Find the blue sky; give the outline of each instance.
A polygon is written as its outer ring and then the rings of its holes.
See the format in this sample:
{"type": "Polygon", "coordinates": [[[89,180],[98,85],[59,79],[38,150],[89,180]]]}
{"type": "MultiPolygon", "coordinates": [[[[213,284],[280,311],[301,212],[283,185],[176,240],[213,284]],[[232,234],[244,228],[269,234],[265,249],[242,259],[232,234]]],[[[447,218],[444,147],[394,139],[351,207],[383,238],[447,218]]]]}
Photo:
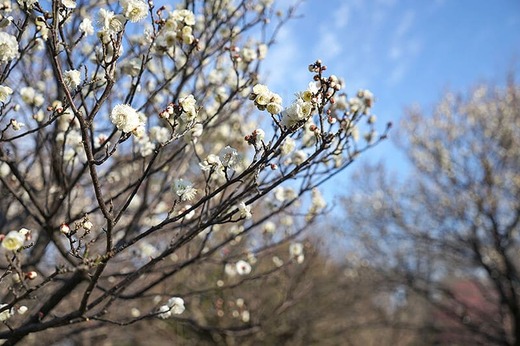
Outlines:
{"type": "MultiPolygon", "coordinates": [[[[464,91],[479,82],[487,81],[500,85],[505,84],[507,73],[514,70],[520,76],[520,1],[513,0],[308,0],[300,5],[299,12],[303,17],[289,22],[281,32],[277,44],[269,53],[265,66],[270,89],[289,99],[293,93],[306,87],[310,74],[306,72],[307,65],[320,57],[328,67],[330,72],[344,78],[346,82],[346,92],[351,95],[359,89],[369,89],[375,94],[377,102],[372,112],[378,116],[381,131],[387,121],[392,121],[396,126],[406,107],[418,104],[427,113],[445,91],[464,91]]],[[[369,155],[374,158],[384,158],[394,170],[406,166],[401,157],[395,154],[395,149],[388,140],[369,155]]],[[[336,184],[346,178],[348,174],[337,178],[331,184],[336,184]]],[[[284,5],[292,1],[283,0],[284,5]]]]}

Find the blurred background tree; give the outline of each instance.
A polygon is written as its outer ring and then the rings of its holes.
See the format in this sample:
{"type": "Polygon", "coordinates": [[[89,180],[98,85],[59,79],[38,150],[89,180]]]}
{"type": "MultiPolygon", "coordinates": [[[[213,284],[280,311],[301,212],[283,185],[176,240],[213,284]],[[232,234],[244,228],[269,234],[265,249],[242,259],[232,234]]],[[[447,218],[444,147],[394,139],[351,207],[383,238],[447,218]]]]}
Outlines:
{"type": "Polygon", "coordinates": [[[433,114],[426,114],[417,109],[411,109],[401,123],[401,128],[396,137],[399,146],[408,156],[412,172],[403,176],[393,172],[384,164],[368,165],[356,171],[353,185],[357,188],[342,200],[346,216],[344,229],[357,248],[357,253],[386,279],[387,290],[400,298],[405,305],[415,304],[414,300],[419,299],[428,303],[429,315],[419,319],[412,317],[408,322],[418,330],[427,331],[432,343],[449,344],[479,344],[516,345],[520,344],[520,283],[519,278],[520,222],[520,90],[512,78],[505,89],[483,84],[473,89],[466,95],[447,93],[435,108],[433,114]]]}

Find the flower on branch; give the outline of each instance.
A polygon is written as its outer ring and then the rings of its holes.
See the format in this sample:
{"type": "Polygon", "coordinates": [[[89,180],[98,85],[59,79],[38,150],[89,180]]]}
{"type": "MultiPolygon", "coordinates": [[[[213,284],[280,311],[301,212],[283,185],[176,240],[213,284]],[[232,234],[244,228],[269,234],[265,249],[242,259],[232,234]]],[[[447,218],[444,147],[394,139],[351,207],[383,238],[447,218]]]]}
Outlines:
{"type": "Polygon", "coordinates": [[[182,179],[176,179],[174,182],[173,186],[173,190],[176,195],[180,197],[182,201],[190,201],[195,197],[197,193],[197,189],[195,189],[190,181],[182,179]]]}
{"type": "Polygon", "coordinates": [[[236,270],[237,274],[242,275],[246,275],[250,274],[252,269],[251,265],[247,262],[243,260],[239,260],[236,264],[236,270]]]}
{"type": "MultiPolygon", "coordinates": [[[[4,322],[14,315],[14,311],[12,307],[11,309],[3,310],[5,311],[0,312],[0,322],[4,322]]],[[[7,304],[0,304],[0,309],[5,307],[9,305],[7,304]]]]}
{"type": "Polygon", "coordinates": [[[64,82],[66,86],[72,89],[75,89],[81,82],[81,75],[80,71],[76,70],[68,70],[63,73],[64,82]]]}
{"type": "Polygon", "coordinates": [[[282,102],[282,98],[277,94],[270,91],[267,86],[261,84],[257,84],[253,87],[253,91],[250,95],[250,99],[254,101],[255,104],[259,110],[267,110],[271,114],[277,114],[283,111],[282,102]]]}
{"type": "Polygon", "coordinates": [[[138,22],[146,18],[148,11],[148,5],[144,2],[140,0],[120,0],[120,3],[123,9],[123,14],[126,18],[132,22],[138,22]]]}
{"type": "Polygon", "coordinates": [[[181,115],[181,119],[188,122],[193,120],[196,118],[197,114],[196,105],[196,101],[193,95],[187,95],[189,96],[184,97],[179,100],[179,103],[182,108],[183,112],[181,115]]]}
{"type": "Polygon", "coordinates": [[[92,22],[93,21],[89,18],[84,18],[79,27],[80,32],[83,32],[86,36],[93,35],[94,33],[94,28],[92,22]]]}
{"type": "Polygon", "coordinates": [[[1,102],[5,103],[13,92],[13,91],[10,87],[2,85],[0,85],[0,102],[1,102]]]}
{"type": "Polygon", "coordinates": [[[223,166],[228,167],[234,169],[238,168],[239,165],[241,161],[241,158],[237,150],[229,146],[226,146],[226,147],[222,149],[219,156],[221,162],[223,166]]]}
{"type": "Polygon", "coordinates": [[[252,217],[251,209],[252,208],[244,203],[243,201],[239,203],[237,207],[239,212],[240,217],[244,218],[249,219],[252,217]]]}
{"type": "Polygon", "coordinates": [[[111,34],[115,34],[123,30],[125,21],[125,17],[122,15],[117,15],[112,11],[101,8],[98,13],[97,22],[101,35],[106,36],[104,35],[110,36],[111,34]]]}
{"type": "Polygon", "coordinates": [[[304,259],[303,246],[301,243],[291,243],[289,247],[290,258],[293,259],[295,259],[299,264],[303,263],[304,259]]]}
{"type": "Polygon", "coordinates": [[[12,230],[14,231],[10,231],[7,235],[6,234],[2,241],[2,247],[6,249],[6,250],[15,251],[19,249],[23,246],[26,239],[25,235],[17,231],[12,230]]]}
{"type": "Polygon", "coordinates": [[[62,3],[66,8],[71,9],[75,9],[77,5],[75,0],[61,0],[62,3]]]}
{"type": "Polygon", "coordinates": [[[125,104],[121,104],[115,106],[111,113],[110,118],[111,122],[117,127],[117,129],[126,133],[130,133],[138,128],[142,123],[138,112],[129,105],[125,104]]]}
{"type": "Polygon", "coordinates": [[[178,315],[182,314],[185,310],[184,300],[182,298],[178,297],[173,297],[168,300],[167,304],[161,306],[158,311],[159,311],[158,317],[162,319],[166,319],[171,317],[174,314],[178,315]]]}

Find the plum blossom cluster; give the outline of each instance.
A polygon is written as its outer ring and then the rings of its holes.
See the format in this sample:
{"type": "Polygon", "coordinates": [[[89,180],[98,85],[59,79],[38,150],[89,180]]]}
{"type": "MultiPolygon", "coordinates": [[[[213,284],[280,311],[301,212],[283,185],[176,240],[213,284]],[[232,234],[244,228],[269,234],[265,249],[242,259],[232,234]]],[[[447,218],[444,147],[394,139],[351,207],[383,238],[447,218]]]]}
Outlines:
{"type": "Polygon", "coordinates": [[[249,96],[250,100],[254,101],[255,106],[261,111],[266,110],[273,115],[280,113],[283,109],[282,102],[282,98],[278,94],[274,93],[268,89],[268,87],[262,84],[256,84],[253,89],[249,96]]]}
{"type": "Polygon", "coordinates": [[[244,157],[234,148],[230,146],[225,146],[220,152],[218,156],[214,154],[209,154],[206,159],[199,163],[199,166],[202,171],[207,172],[211,176],[215,176],[219,181],[226,177],[226,172],[230,169],[235,171],[239,170],[244,162],[244,157]]]}
{"type": "Polygon", "coordinates": [[[157,38],[155,42],[155,46],[156,50],[173,55],[174,50],[177,43],[192,44],[195,40],[193,33],[193,27],[196,22],[194,13],[187,9],[180,9],[169,13],[169,17],[165,19],[161,18],[158,23],[161,27],[157,38]]]}
{"type": "Polygon", "coordinates": [[[291,243],[289,247],[290,258],[295,260],[299,264],[303,263],[305,256],[304,258],[303,244],[302,244],[298,242],[296,243],[291,243]]]}
{"type": "Polygon", "coordinates": [[[5,304],[0,304],[0,310],[4,309],[6,310],[0,311],[0,322],[5,322],[12,317],[17,313],[21,315],[25,314],[28,310],[28,308],[27,307],[23,305],[18,307],[19,308],[11,307],[12,308],[8,309],[5,308],[9,305],[4,303],[5,304]]]}
{"type": "Polygon", "coordinates": [[[174,315],[178,315],[182,314],[185,310],[184,300],[182,298],[178,297],[171,297],[167,302],[167,303],[159,307],[157,317],[161,318],[162,319],[167,319],[173,316],[174,315]]]}
{"type": "Polygon", "coordinates": [[[199,111],[197,110],[196,100],[192,94],[187,95],[187,96],[180,98],[178,104],[174,103],[170,103],[160,114],[160,118],[167,119],[173,126],[176,120],[180,118],[184,123],[190,123],[196,120],[199,111]]]}
{"type": "Polygon", "coordinates": [[[19,53],[18,48],[19,50],[18,43],[16,37],[12,35],[5,32],[0,32],[0,63],[5,63],[10,61],[18,57],[19,53]]]}
{"type": "Polygon", "coordinates": [[[7,102],[10,96],[11,94],[12,96],[13,91],[10,87],[2,85],[0,85],[0,102],[4,103],[7,102]]]}

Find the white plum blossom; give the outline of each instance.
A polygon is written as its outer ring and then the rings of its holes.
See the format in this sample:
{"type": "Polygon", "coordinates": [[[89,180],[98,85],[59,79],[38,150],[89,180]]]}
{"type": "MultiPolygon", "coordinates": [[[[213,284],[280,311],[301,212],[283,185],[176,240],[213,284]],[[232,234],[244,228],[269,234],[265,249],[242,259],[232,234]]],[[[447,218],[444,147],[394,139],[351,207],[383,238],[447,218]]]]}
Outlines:
{"type": "MultiPolygon", "coordinates": [[[[14,312],[12,308],[10,309],[5,310],[1,312],[0,313],[0,322],[4,322],[14,315],[14,312]]],[[[5,307],[9,305],[7,304],[0,304],[0,309],[4,308],[5,307]]]]}
{"type": "Polygon", "coordinates": [[[144,2],[140,0],[120,0],[120,3],[123,9],[123,13],[126,18],[132,22],[138,22],[146,18],[148,13],[148,5],[144,2]]]}
{"type": "Polygon", "coordinates": [[[304,260],[303,245],[300,243],[291,243],[289,247],[290,258],[293,259],[294,259],[298,262],[296,263],[302,263],[304,260]]]}
{"type": "Polygon", "coordinates": [[[247,262],[243,260],[239,260],[236,264],[236,270],[237,274],[242,275],[246,275],[250,274],[252,269],[251,265],[247,262]]]}
{"type": "Polygon", "coordinates": [[[281,149],[281,151],[282,155],[286,155],[290,153],[295,149],[296,145],[296,144],[295,140],[289,137],[287,137],[282,144],[281,149]]]}
{"type": "Polygon", "coordinates": [[[183,110],[183,114],[182,112],[181,117],[184,121],[191,121],[195,119],[197,115],[196,102],[195,97],[191,94],[185,97],[184,97],[179,100],[179,103],[183,110]]]}
{"type": "Polygon", "coordinates": [[[171,137],[170,132],[167,128],[160,126],[153,126],[150,130],[150,139],[155,142],[159,143],[163,143],[167,142],[170,138],[171,137]]]}
{"type": "Polygon", "coordinates": [[[258,47],[258,59],[261,60],[265,59],[266,56],[268,51],[268,47],[267,45],[262,43],[258,47]]]}
{"type": "Polygon", "coordinates": [[[251,209],[252,208],[244,203],[243,201],[239,203],[237,207],[239,212],[240,217],[247,218],[245,219],[250,219],[252,216],[251,209]]]}
{"type": "Polygon", "coordinates": [[[221,162],[223,166],[228,167],[234,169],[239,166],[240,161],[240,157],[237,150],[229,146],[226,146],[226,147],[222,149],[219,156],[221,162]]]}
{"type": "Polygon", "coordinates": [[[63,73],[64,84],[65,83],[68,88],[75,89],[81,82],[81,75],[80,71],[76,70],[68,70],[63,73]]]}
{"type": "Polygon", "coordinates": [[[94,28],[92,22],[93,21],[89,18],[84,18],[79,27],[80,32],[83,32],[86,36],[93,35],[94,33],[94,28]]]}
{"type": "Polygon", "coordinates": [[[154,258],[158,253],[158,249],[153,245],[148,242],[144,241],[139,244],[139,255],[141,258],[145,258],[149,259],[150,258],[154,258]]]}
{"type": "Polygon", "coordinates": [[[111,122],[117,127],[117,129],[126,133],[129,133],[137,129],[142,123],[141,119],[137,111],[129,105],[125,104],[121,104],[115,106],[111,113],[110,118],[111,122]]]}
{"type": "Polygon", "coordinates": [[[13,230],[8,233],[4,238],[1,243],[2,247],[6,249],[6,250],[15,251],[21,248],[23,245],[25,241],[26,237],[22,233],[13,230]]]}
{"type": "Polygon", "coordinates": [[[326,202],[322,195],[318,189],[319,188],[314,188],[312,189],[311,198],[311,205],[307,214],[306,217],[307,220],[311,219],[312,217],[316,215],[326,207],[326,202]]]}
{"type": "Polygon", "coordinates": [[[291,157],[291,160],[293,164],[298,165],[302,164],[307,158],[309,156],[302,150],[296,150],[291,157]]]}
{"type": "Polygon", "coordinates": [[[18,120],[12,119],[11,120],[10,124],[14,131],[19,131],[21,128],[25,126],[25,124],[17,121],[18,120]]]}
{"type": "Polygon", "coordinates": [[[158,315],[156,316],[162,319],[166,319],[171,317],[172,315],[171,311],[170,313],[170,308],[166,305],[161,305],[158,310],[158,315]]]}
{"type": "Polygon", "coordinates": [[[70,228],[67,224],[63,223],[64,224],[61,224],[59,229],[62,234],[66,235],[70,234],[70,228]]]}
{"type": "Polygon", "coordinates": [[[245,47],[241,52],[242,57],[243,61],[248,62],[249,62],[253,61],[257,59],[257,53],[255,50],[248,47],[245,47]]]}
{"type": "Polygon", "coordinates": [[[302,92],[300,96],[303,101],[308,102],[312,102],[313,100],[316,96],[318,92],[320,87],[320,83],[318,82],[310,82],[306,91],[302,92]]]}
{"type": "Polygon", "coordinates": [[[282,116],[282,124],[289,128],[297,125],[301,122],[307,120],[311,113],[312,109],[312,103],[303,101],[303,99],[299,98],[283,111],[282,116]]]}
{"type": "Polygon", "coordinates": [[[234,265],[230,263],[226,263],[225,267],[224,268],[224,272],[230,277],[234,277],[238,274],[237,273],[236,265],[234,265]]]}
{"type": "Polygon", "coordinates": [[[264,233],[270,234],[274,234],[276,230],[276,225],[275,223],[271,221],[266,221],[268,222],[265,222],[262,229],[264,233]]]}
{"type": "Polygon", "coordinates": [[[121,15],[117,15],[112,11],[101,8],[98,13],[97,23],[102,33],[110,35],[111,34],[117,33],[123,30],[125,21],[125,17],[121,15]]]}
{"type": "Polygon", "coordinates": [[[5,103],[13,92],[13,91],[10,87],[2,85],[0,85],[0,102],[1,102],[5,103]]]}
{"type": "Polygon", "coordinates": [[[22,98],[23,101],[29,105],[33,106],[38,107],[42,106],[45,100],[44,99],[43,95],[37,92],[34,88],[30,87],[24,87],[20,89],[20,94],[22,98]]]}
{"type": "Polygon", "coordinates": [[[265,138],[265,131],[259,128],[260,129],[256,129],[253,133],[255,137],[255,143],[254,143],[256,147],[259,147],[262,143],[265,138]]]}
{"type": "Polygon", "coordinates": [[[195,197],[197,193],[197,189],[195,189],[190,181],[182,179],[176,179],[174,182],[173,186],[173,190],[175,194],[181,198],[181,201],[190,201],[195,197]]]}
{"type": "Polygon", "coordinates": [[[184,301],[182,298],[178,297],[173,297],[168,300],[167,305],[171,308],[171,312],[178,315],[183,313],[185,310],[184,301]]]}
{"type": "Polygon", "coordinates": [[[32,9],[37,2],[37,0],[17,0],[18,4],[23,8],[26,7],[28,9],[32,9]]]}
{"type": "Polygon", "coordinates": [[[224,178],[224,167],[219,157],[219,156],[213,154],[209,154],[203,162],[199,163],[199,165],[202,171],[213,172],[219,176],[224,178]]]}
{"type": "Polygon", "coordinates": [[[76,7],[76,1],[74,0],[63,0],[61,1],[64,6],[69,9],[75,9],[76,7]]]}
{"type": "Polygon", "coordinates": [[[195,25],[195,17],[193,12],[189,10],[185,9],[180,9],[182,10],[176,10],[171,13],[170,14],[171,17],[177,21],[180,22],[185,23],[183,24],[191,26],[195,25]]]}
{"type": "Polygon", "coordinates": [[[178,297],[173,297],[168,300],[166,304],[161,306],[158,311],[159,313],[157,316],[162,319],[166,319],[171,317],[174,314],[178,315],[182,314],[185,310],[184,300],[182,298],[178,297]]]}

